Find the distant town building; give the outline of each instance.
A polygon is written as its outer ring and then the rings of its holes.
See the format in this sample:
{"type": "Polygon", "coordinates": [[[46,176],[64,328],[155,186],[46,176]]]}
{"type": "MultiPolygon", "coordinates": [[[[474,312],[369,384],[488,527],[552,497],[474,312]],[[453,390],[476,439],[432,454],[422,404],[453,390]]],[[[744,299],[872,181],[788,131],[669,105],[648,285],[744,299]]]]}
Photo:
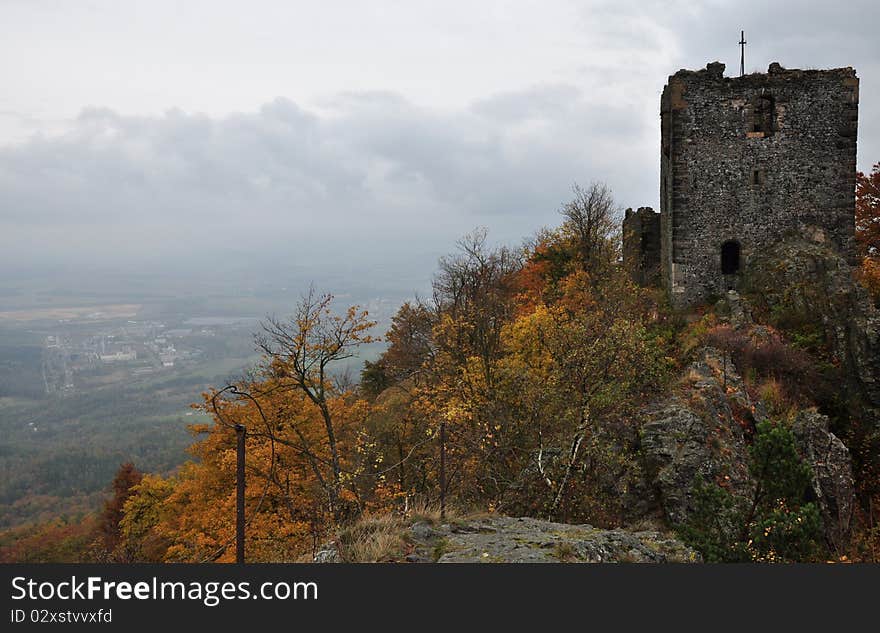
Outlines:
{"type": "Polygon", "coordinates": [[[125,362],[137,360],[137,353],[133,349],[128,351],[120,351],[112,353],[102,354],[100,356],[100,360],[105,363],[125,362]]]}

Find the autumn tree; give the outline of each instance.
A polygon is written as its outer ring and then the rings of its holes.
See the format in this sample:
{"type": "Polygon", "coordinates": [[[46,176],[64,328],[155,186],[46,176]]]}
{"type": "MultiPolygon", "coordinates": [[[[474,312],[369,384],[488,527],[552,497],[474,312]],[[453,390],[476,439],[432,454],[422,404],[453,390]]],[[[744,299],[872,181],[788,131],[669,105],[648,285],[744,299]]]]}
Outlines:
{"type": "Polygon", "coordinates": [[[0,532],[0,563],[70,563],[95,562],[96,558],[91,555],[96,535],[97,523],[95,515],[88,515],[79,520],[71,521],[64,518],[56,518],[48,522],[16,528],[0,532]]]}
{"type": "Polygon", "coordinates": [[[433,337],[433,327],[436,321],[436,313],[421,301],[417,300],[412,302],[405,302],[392,318],[391,326],[385,337],[388,347],[377,361],[365,361],[361,376],[360,386],[365,394],[374,398],[388,387],[410,382],[414,384],[419,381],[420,375],[430,367],[436,352],[433,337]]]}
{"type": "Polygon", "coordinates": [[[445,361],[452,364],[455,372],[466,366],[472,359],[478,363],[487,387],[491,390],[493,381],[492,368],[501,351],[501,333],[504,326],[512,317],[515,311],[514,299],[516,294],[514,276],[522,266],[521,253],[504,246],[492,249],[488,246],[486,229],[478,229],[458,242],[458,251],[454,254],[440,259],[439,270],[433,281],[434,308],[438,316],[433,332],[433,338],[445,361]]]}
{"type": "Polygon", "coordinates": [[[141,560],[188,561],[227,561],[233,558],[235,501],[236,427],[246,428],[246,478],[245,500],[247,555],[249,561],[291,561],[315,548],[332,528],[366,508],[382,506],[394,487],[386,484],[378,450],[366,430],[371,407],[339,373],[339,366],[356,355],[359,346],[374,340],[367,331],[373,326],[365,311],[353,306],[340,314],[333,310],[331,296],[308,291],[289,319],[268,318],[256,340],[265,361],[234,384],[205,393],[202,408],[213,417],[213,423],[192,425],[191,431],[198,439],[189,449],[195,460],[184,465],[172,478],[149,476],[134,488],[134,493],[126,502],[121,532],[141,560]]]}
{"type": "Polygon", "coordinates": [[[383,357],[392,380],[398,383],[417,378],[422,371],[433,362],[436,354],[436,346],[433,334],[433,328],[437,321],[436,313],[422,301],[417,300],[412,302],[404,302],[392,319],[391,326],[385,337],[388,347],[383,357]]]}
{"type": "MultiPolygon", "coordinates": [[[[307,550],[312,533],[323,534],[333,523],[324,513],[326,493],[299,451],[292,447],[297,441],[289,426],[277,421],[283,412],[287,420],[294,418],[309,441],[316,441],[323,424],[317,411],[301,394],[277,390],[263,396],[260,405],[268,419],[273,419],[275,440],[270,437],[256,404],[247,397],[216,397],[216,393],[206,393],[205,409],[213,412],[215,423],[192,425],[191,430],[198,439],[188,450],[196,460],[187,463],[171,478],[145,477],[126,504],[123,532],[145,561],[157,556],[168,562],[226,562],[234,560],[236,493],[236,424],[247,427],[245,508],[247,561],[290,561],[307,550]]],[[[268,389],[270,385],[260,382],[240,387],[251,390],[260,385],[268,389]]]]}
{"type": "Polygon", "coordinates": [[[527,241],[525,246],[526,256],[522,267],[515,277],[515,284],[517,288],[517,305],[519,313],[526,313],[540,303],[553,304],[561,294],[560,283],[572,272],[576,256],[570,239],[564,236],[561,230],[542,229],[534,237],[527,241]]]}
{"type": "Polygon", "coordinates": [[[374,362],[366,362],[361,375],[361,392],[373,399],[373,407],[367,422],[367,429],[381,454],[382,464],[397,464],[389,475],[396,479],[397,488],[404,496],[406,507],[408,499],[418,497],[424,500],[436,493],[434,476],[436,469],[434,447],[435,420],[429,406],[437,376],[436,356],[437,352],[433,329],[437,321],[437,312],[424,302],[417,299],[403,304],[392,318],[391,326],[384,338],[388,345],[381,357],[374,362]]]}
{"type": "MultiPolygon", "coordinates": [[[[367,312],[351,306],[343,315],[336,315],[331,309],[332,295],[326,294],[320,295],[312,288],[300,301],[293,316],[287,322],[272,317],[263,323],[263,333],[257,337],[258,346],[266,356],[266,372],[272,382],[272,389],[300,393],[317,408],[324,428],[324,438],[330,455],[328,476],[320,476],[332,512],[339,515],[342,510],[339,499],[342,486],[342,468],[339,450],[337,420],[333,417],[336,410],[333,400],[340,393],[334,384],[332,369],[341,362],[354,356],[358,347],[376,340],[367,333],[376,323],[369,320],[367,312]]],[[[314,444],[301,435],[301,450],[318,475],[322,469],[314,444]]]]}
{"type": "Polygon", "coordinates": [[[578,262],[583,270],[588,272],[596,278],[612,259],[611,251],[614,247],[613,237],[617,231],[620,223],[619,210],[607,185],[599,182],[594,182],[585,189],[576,184],[573,188],[574,197],[560,209],[564,219],[561,229],[563,233],[572,239],[578,262]]]}
{"type": "MultiPolygon", "coordinates": [[[[192,504],[182,508],[166,502],[174,491],[178,478],[164,478],[158,475],[146,474],[137,484],[132,487],[123,507],[123,515],[119,523],[120,532],[132,560],[136,562],[164,562],[170,545],[181,535],[177,532],[166,534],[157,528],[172,516],[180,517],[183,512],[192,512],[192,504]]],[[[186,465],[182,470],[186,472],[192,469],[192,465],[186,465]]]]}
{"type": "MultiPolygon", "coordinates": [[[[234,561],[236,490],[236,424],[247,427],[245,472],[248,484],[245,490],[247,560],[255,562],[292,561],[312,550],[343,517],[339,505],[331,507],[328,496],[333,471],[320,409],[300,390],[289,390],[269,377],[262,376],[224,392],[216,391],[205,394],[204,409],[214,416],[214,424],[195,424],[190,429],[198,439],[188,450],[195,459],[185,464],[172,478],[149,475],[136,486],[126,504],[120,529],[136,560],[178,562],[234,561]]],[[[367,403],[347,395],[328,398],[340,459],[340,491],[338,503],[347,509],[352,503],[362,508],[371,503],[382,483],[373,478],[360,479],[357,475],[371,470],[373,454],[369,442],[360,432],[366,427],[367,403]]]]}
{"type": "Polygon", "coordinates": [[[404,500],[418,498],[426,500],[436,497],[436,426],[429,401],[422,398],[427,392],[411,381],[405,381],[388,388],[379,395],[374,402],[369,416],[366,421],[366,432],[376,445],[378,470],[387,472],[387,477],[393,479],[396,489],[404,500]]]}
{"type": "MultiPolygon", "coordinates": [[[[607,279],[598,292],[584,271],[578,271],[565,279],[565,293],[556,304],[540,306],[511,325],[506,336],[509,352],[507,357],[508,379],[514,380],[510,391],[521,399],[516,416],[527,422],[520,434],[521,452],[533,460],[545,489],[531,490],[529,494],[545,501],[535,508],[550,518],[578,516],[594,492],[605,486],[615,468],[614,460],[623,456],[623,448],[613,445],[626,419],[625,413],[657,392],[662,386],[669,367],[658,337],[650,331],[652,316],[651,299],[619,273],[607,279]],[[579,499],[581,510],[567,503],[570,497],[579,499]],[[572,480],[575,471],[581,474],[579,483],[572,480]]],[[[602,499],[606,506],[616,505],[613,498],[602,499]]]]}
{"type": "Polygon", "coordinates": [[[141,480],[143,476],[130,461],[120,466],[112,482],[113,496],[106,501],[99,519],[98,531],[104,549],[110,557],[125,562],[130,562],[130,553],[123,551],[119,551],[119,546],[123,539],[120,530],[120,523],[123,517],[123,508],[125,503],[132,494],[132,490],[141,480]]]}
{"type": "MultiPolygon", "coordinates": [[[[612,240],[606,233],[592,257],[604,274],[594,277],[579,264],[579,251],[570,231],[546,231],[523,251],[488,247],[484,230],[462,239],[457,253],[442,259],[434,285],[434,303],[431,336],[425,352],[415,353],[421,385],[404,408],[400,397],[391,398],[400,416],[386,418],[409,421],[402,427],[389,423],[399,444],[403,432],[413,429],[446,427],[450,490],[459,502],[559,516],[579,516],[566,499],[580,495],[572,474],[599,471],[609,463],[599,452],[607,447],[612,423],[626,403],[654,390],[663,378],[666,362],[647,325],[657,308],[621,274],[614,274],[612,240]],[[534,465],[535,456],[546,487],[530,493],[530,503],[523,504],[521,475],[534,465]]],[[[394,344],[379,362],[385,363],[395,353],[413,346],[394,344]]]]}
{"type": "Polygon", "coordinates": [[[859,172],[856,177],[856,210],[855,214],[856,232],[856,239],[862,256],[875,257],[880,257],[880,161],[873,168],[870,174],[859,172]]]}
{"type": "Polygon", "coordinates": [[[856,240],[862,260],[859,270],[859,278],[869,291],[876,302],[880,299],[880,163],[876,163],[870,174],[858,173],[856,179],[856,195],[855,230],[856,240]]]}
{"type": "MultiPolygon", "coordinates": [[[[432,329],[435,357],[431,367],[432,378],[424,400],[427,405],[426,414],[434,420],[437,428],[449,433],[446,452],[450,461],[450,482],[475,473],[465,465],[490,465],[498,462],[496,442],[492,441],[492,428],[499,425],[494,412],[497,362],[503,354],[502,330],[516,313],[516,293],[515,276],[522,266],[522,251],[504,246],[489,247],[486,229],[478,229],[458,242],[457,253],[441,258],[433,283],[435,323],[432,329]]],[[[478,477],[477,494],[482,484],[494,484],[490,477],[478,477]]]]}

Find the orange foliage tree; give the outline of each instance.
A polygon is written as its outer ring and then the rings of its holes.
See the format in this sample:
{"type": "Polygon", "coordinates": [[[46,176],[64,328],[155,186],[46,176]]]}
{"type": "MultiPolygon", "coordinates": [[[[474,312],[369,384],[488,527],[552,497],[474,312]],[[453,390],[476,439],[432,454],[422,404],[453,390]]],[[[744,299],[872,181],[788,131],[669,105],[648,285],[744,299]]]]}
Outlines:
{"type": "Polygon", "coordinates": [[[387,352],[364,372],[372,388],[381,385],[385,389],[375,402],[385,407],[385,435],[397,446],[396,457],[416,449],[419,468],[411,468],[398,481],[402,492],[435,500],[439,487],[436,443],[430,453],[419,446],[419,438],[435,436],[442,423],[447,431],[447,494],[459,505],[582,519],[589,510],[568,500],[584,496],[574,483],[572,472],[600,471],[610,464],[609,433],[612,418],[621,415],[622,405],[656,389],[668,363],[648,327],[657,314],[655,301],[629,283],[613,264],[618,250],[608,219],[614,206],[606,189],[594,186],[588,193],[578,189],[575,201],[563,207],[564,222],[560,229],[543,231],[522,250],[490,247],[484,230],[476,232],[460,241],[457,253],[442,259],[433,286],[433,305],[420,307],[418,320],[412,305],[404,306],[395,318],[387,352]],[[538,489],[521,480],[524,472],[543,472],[538,489]],[[391,336],[416,330],[418,336],[391,336]]]}
{"type": "Polygon", "coordinates": [[[876,302],[880,297],[880,163],[876,163],[870,174],[858,173],[856,179],[856,200],[855,221],[856,239],[862,261],[859,271],[860,280],[868,289],[876,302]]]}
{"type": "Polygon", "coordinates": [[[131,495],[135,486],[141,482],[143,475],[130,461],[120,465],[112,483],[113,496],[106,501],[102,512],[99,518],[98,529],[100,540],[106,555],[112,559],[130,563],[133,553],[126,551],[125,547],[120,547],[123,543],[123,536],[120,530],[120,523],[124,515],[123,511],[125,503],[131,495]]]}
{"type": "Polygon", "coordinates": [[[371,406],[340,378],[338,363],[354,356],[359,346],[376,340],[368,334],[373,324],[366,312],[353,307],[340,315],[331,310],[332,296],[308,292],[289,321],[269,319],[257,341],[265,360],[249,380],[205,394],[203,408],[215,418],[213,424],[192,426],[193,434],[203,437],[189,450],[198,461],[189,463],[173,478],[148,477],[134,489],[134,494],[126,503],[123,530],[147,558],[175,561],[230,560],[234,530],[235,498],[236,424],[246,427],[246,503],[248,560],[260,561],[291,560],[316,546],[327,530],[394,494],[393,486],[386,485],[380,457],[366,431],[371,406]]]}

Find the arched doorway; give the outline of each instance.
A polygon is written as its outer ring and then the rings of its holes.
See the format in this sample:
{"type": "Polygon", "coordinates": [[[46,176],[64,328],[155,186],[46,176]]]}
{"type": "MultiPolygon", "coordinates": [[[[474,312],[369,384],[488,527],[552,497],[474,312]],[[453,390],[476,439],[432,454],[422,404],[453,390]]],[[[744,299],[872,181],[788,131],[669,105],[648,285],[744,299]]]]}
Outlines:
{"type": "Polygon", "coordinates": [[[723,243],[721,247],[721,269],[723,275],[730,275],[737,274],[740,269],[740,246],[738,241],[730,240],[723,243]]]}

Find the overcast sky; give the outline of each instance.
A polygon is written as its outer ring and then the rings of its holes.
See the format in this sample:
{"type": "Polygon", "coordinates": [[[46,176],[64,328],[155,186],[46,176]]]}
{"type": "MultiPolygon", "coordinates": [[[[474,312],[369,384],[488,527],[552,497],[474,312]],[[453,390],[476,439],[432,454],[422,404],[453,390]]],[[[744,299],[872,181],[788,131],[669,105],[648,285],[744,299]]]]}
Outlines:
{"type": "Polygon", "coordinates": [[[0,0],[0,264],[52,261],[70,267],[82,261],[112,267],[157,257],[183,263],[213,253],[245,258],[261,249],[279,257],[319,260],[323,246],[364,273],[390,251],[420,267],[450,249],[455,238],[481,224],[500,240],[515,241],[556,220],[573,182],[607,181],[622,206],[658,206],[659,96],[667,77],[680,68],[701,68],[714,59],[727,63],[727,75],[738,74],[740,29],[747,31],[746,71],[764,71],[772,60],[792,68],[854,66],[861,80],[858,166],[865,171],[879,159],[880,46],[877,38],[878,2],[723,2],[403,1],[237,2],[0,0]]]}

